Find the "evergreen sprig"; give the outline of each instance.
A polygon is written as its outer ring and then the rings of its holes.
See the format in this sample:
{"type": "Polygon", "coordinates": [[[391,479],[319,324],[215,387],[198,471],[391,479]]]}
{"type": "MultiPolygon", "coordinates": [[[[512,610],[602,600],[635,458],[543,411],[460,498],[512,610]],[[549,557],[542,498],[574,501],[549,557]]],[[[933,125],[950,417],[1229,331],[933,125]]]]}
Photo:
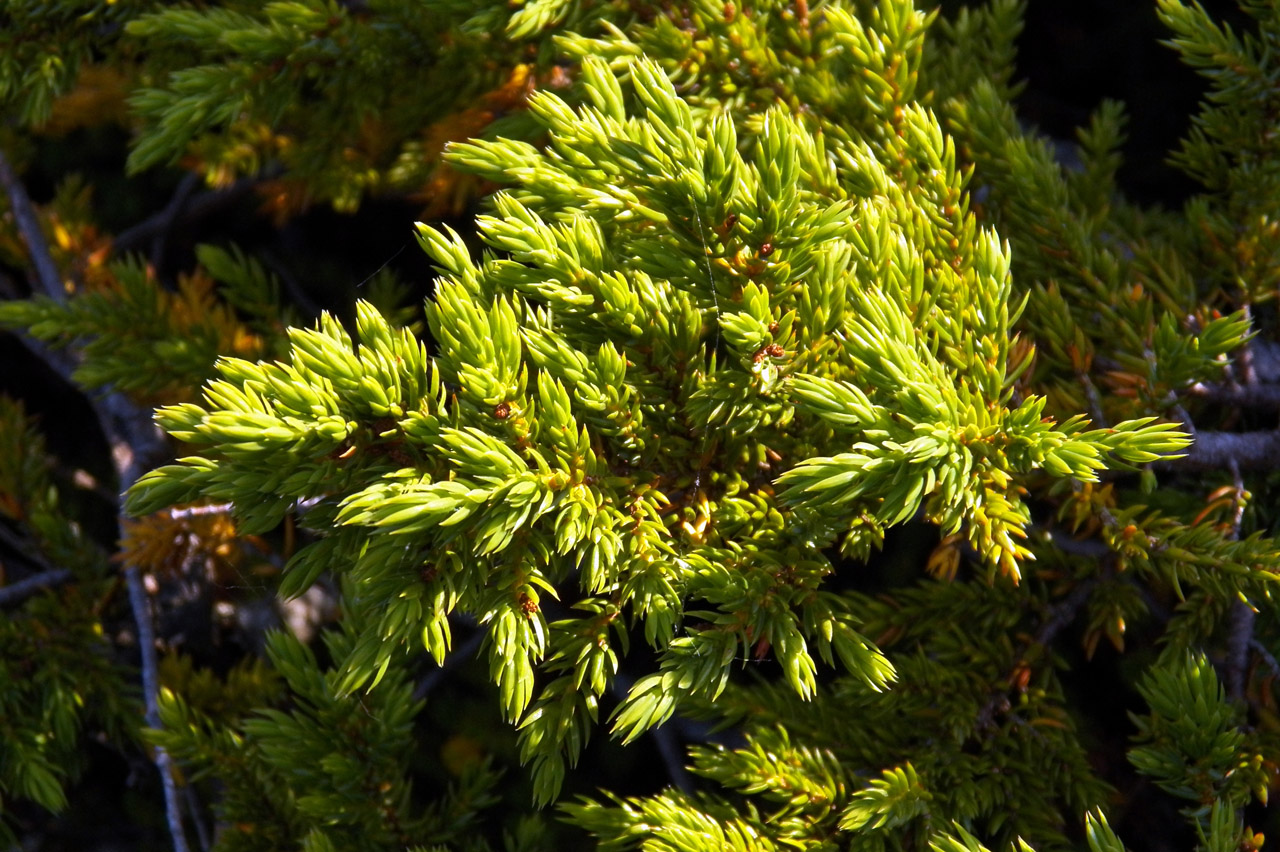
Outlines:
{"type": "MultiPolygon", "coordinates": [[[[462,766],[459,776],[425,809],[413,801],[407,776],[413,751],[413,721],[422,709],[402,668],[395,666],[375,689],[357,695],[340,689],[341,673],[321,666],[314,653],[292,636],[277,632],[268,638],[266,655],[278,677],[263,668],[233,671],[218,696],[241,696],[234,706],[200,706],[198,691],[186,690],[187,697],[166,689],[161,698],[162,729],[149,732],[149,739],[166,748],[192,770],[191,782],[212,778],[230,793],[221,800],[219,848],[229,850],[272,850],[289,847],[311,850],[425,849],[467,838],[484,811],[497,803],[491,792],[499,774],[485,760],[462,766]]],[[[348,656],[358,622],[348,619],[342,630],[325,634],[327,650],[336,659],[348,656]]],[[[474,837],[464,848],[479,850],[487,848],[474,837]]]]}
{"type": "Polygon", "coordinates": [[[229,285],[218,292],[213,278],[202,272],[181,278],[175,292],[159,288],[141,260],[116,261],[100,272],[101,285],[62,303],[46,296],[0,304],[0,326],[23,330],[34,337],[61,347],[82,345],[83,356],[73,375],[76,381],[91,389],[113,387],[163,401],[187,398],[211,376],[211,364],[222,354],[264,355],[282,332],[279,319],[263,321],[276,312],[269,282],[261,268],[209,245],[200,252],[212,271],[229,285]],[[241,320],[235,309],[257,318],[256,329],[241,320]]]}
{"type": "Polygon", "coordinates": [[[1218,835],[1217,822],[1247,803],[1251,795],[1266,796],[1262,754],[1251,754],[1246,733],[1239,726],[1239,710],[1228,702],[1212,667],[1204,657],[1172,656],[1166,665],[1152,669],[1138,684],[1139,691],[1150,706],[1150,714],[1132,716],[1137,730],[1136,743],[1127,756],[1136,768],[1172,795],[1192,801],[1186,812],[1199,820],[1199,825],[1218,835]]]}
{"type": "Polygon", "coordinates": [[[57,97],[72,87],[83,66],[115,50],[121,25],[139,12],[141,4],[135,0],[62,0],[52,3],[35,0],[8,0],[3,7],[3,26],[0,30],[0,106],[8,116],[25,126],[41,124],[49,119],[57,97]]]}
{"type": "MultiPolygon", "coordinates": [[[[136,514],[202,496],[234,503],[246,531],[267,530],[302,501],[313,503],[308,526],[339,525],[335,537],[296,556],[285,591],[297,592],[340,552],[349,555],[358,603],[381,614],[346,661],[345,690],[373,682],[419,632],[438,661],[448,650],[447,616],[456,609],[488,625],[490,666],[507,718],[519,722],[541,801],[550,801],[586,738],[617,664],[609,621],[638,622],[660,654],[659,671],[639,679],[614,717],[613,731],[627,742],[669,718],[684,698],[715,698],[739,656],[774,654],[798,695],[813,694],[818,661],[836,662],[878,690],[893,680],[893,668],[863,636],[841,598],[821,589],[832,543],[859,552],[919,511],[949,532],[962,530],[987,564],[1016,579],[1028,517],[1018,481],[1035,470],[1088,481],[1110,459],[1140,465],[1186,446],[1184,436],[1147,418],[1100,431],[1044,420],[1042,399],[1012,404],[1009,390],[1010,286],[1004,249],[957,207],[950,215],[903,192],[867,146],[840,145],[848,171],[833,170],[811,130],[779,110],[760,122],[751,160],[741,155],[733,118],[722,113],[701,124],[656,65],[638,60],[626,70],[635,108],[629,113],[621,75],[591,58],[582,64],[590,103],[576,109],[544,92],[529,105],[551,140],[546,152],[509,139],[454,146],[448,159],[487,177],[515,181],[478,225],[493,254],[476,264],[455,236],[423,227],[421,240],[443,271],[428,309],[436,356],[363,304],[357,321],[358,347],[332,319],[291,335],[291,358],[278,365],[224,359],[204,401],[161,410],[165,430],[205,452],[144,477],[130,500],[136,514]],[[942,263],[919,248],[945,239],[938,230],[971,235],[973,245],[942,263]],[[537,683],[540,666],[570,658],[592,673],[537,683]],[[544,598],[564,599],[586,615],[548,623],[544,598]]],[[[961,200],[964,186],[950,147],[926,111],[912,107],[901,118],[913,160],[940,168],[938,195],[961,200]]]]}

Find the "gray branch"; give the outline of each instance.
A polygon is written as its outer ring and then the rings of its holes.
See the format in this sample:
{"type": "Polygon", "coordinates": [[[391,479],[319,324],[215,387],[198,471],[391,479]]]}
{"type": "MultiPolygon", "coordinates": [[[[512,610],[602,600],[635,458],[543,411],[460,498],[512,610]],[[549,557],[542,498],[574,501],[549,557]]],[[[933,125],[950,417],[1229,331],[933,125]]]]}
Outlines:
{"type": "Polygon", "coordinates": [[[159,246],[163,251],[163,241],[171,231],[180,227],[188,227],[193,223],[233,205],[251,193],[256,180],[246,178],[237,181],[226,189],[203,192],[187,198],[176,196],[165,209],[151,216],[117,235],[113,241],[113,251],[117,256],[150,245],[155,251],[157,238],[161,240],[159,246]]]}
{"type": "Polygon", "coordinates": [[[46,295],[58,302],[65,302],[67,297],[60,275],[53,261],[33,206],[24,187],[18,178],[4,152],[0,149],[0,184],[4,188],[19,231],[27,246],[37,282],[46,295]]]}
{"type": "Polygon", "coordinates": [[[0,609],[18,605],[41,590],[63,584],[70,581],[73,576],[72,572],[66,569],[56,569],[31,576],[21,581],[0,588],[0,609]]]}
{"type": "Polygon", "coordinates": [[[1211,431],[1198,431],[1193,444],[1184,458],[1160,463],[1163,468],[1178,471],[1230,470],[1233,463],[1242,469],[1255,470],[1272,470],[1280,468],[1280,431],[1264,431],[1235,433],[1211,431]]]}
{"type": "Polygon", "coordinates": [[[1280,409],[1280,384],[1263,384],[1225,385],[1206,383],[1195,383],[1185,391],[1190,396],[1225,406],[1249,408],[1280,409]]]}

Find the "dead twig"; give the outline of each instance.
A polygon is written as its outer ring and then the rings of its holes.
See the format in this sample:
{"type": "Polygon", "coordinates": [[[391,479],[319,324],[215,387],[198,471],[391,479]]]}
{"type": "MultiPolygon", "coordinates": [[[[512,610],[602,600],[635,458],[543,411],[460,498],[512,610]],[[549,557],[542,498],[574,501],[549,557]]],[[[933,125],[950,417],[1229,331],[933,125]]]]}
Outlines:
{"type": "Polygon", "coordinates": [[[62,279],[52,258],[33,205],[24,187],[18,178],[4,152],[0,149],[0,182],[8,198],[19,232],[27,246],[31,262],[34,269],[36,281],[45,294],[63,304],[67,298],[62,279]]]}
{"type": "Polygon", "coordinates": [[[113,241],[113,253],[118,256],[148,246],[154,249],[157,236],[180,227],[185,228],[198,221],[234,205],[251,193],[257,179],[244,178],[225,189],[208,191],[191,197],[175,208],[172,203],[162,210],[117,235],[113,241]]]}
{"type": "Polygon", "coordinates": [[[1198,431],[1194,443],[1183,458],[1155,463],[1159,468],[1177,471],[1229,470],[1232,464],[1252,470],[1274,470],[1280,468],[1280,431],[1232,432],[1198,431]]]}
{"type": "Polygon", "coordinates": [[[73,577],[72,572],[66,569],[57,569],[50,571],[42,572],[15,583],[0,588],[0,609],[16,606],[43,589],[52,588],[70,581],[73,577]]]}
{"type": "Polygon", "coordinates": [[[1272,384],[1224,385],[1212,383],[1195,383],[1186,390],[1186,395],[1221,405],[1244,408],[1280,409],[1280,384],[1272,384]]]}
{"type": "MultiPolygon", "coordinates": [[[[146,708],[145,716],[148,726],[155,728],[161,727],[158,705],[158,673],[152,617],[140,570],[136,565],[128,565],[125,571],[128,594],[138,632],[143,686],[146,708]]],[[[188,852],[171,757],[162,746],[154,746],[154,761],[161,776],[166,806],[166,816],[175,852],[188,852]]]]}
{"type": "Polygon", "coordinates": [[[158,272],[162,269],[170,236],[176,226],[178,220],[200,180],[199,175],[195,173],[188,173],[180,182],[169,203],[160,215],[164,221],[163,226],[158,228],[151,242],[151,267],[158,272]]]}

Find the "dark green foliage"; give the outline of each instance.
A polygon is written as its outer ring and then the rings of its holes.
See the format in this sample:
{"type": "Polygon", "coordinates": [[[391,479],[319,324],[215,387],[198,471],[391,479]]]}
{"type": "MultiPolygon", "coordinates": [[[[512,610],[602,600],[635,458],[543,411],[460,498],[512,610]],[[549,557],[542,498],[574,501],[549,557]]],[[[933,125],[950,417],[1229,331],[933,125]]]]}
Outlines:
{"type": "MultiPolygon", "coordinates": [[[[0,734],[0,801],[25,798],[53,811],[66,807],[65,785],[77,779],[85,761],[85,729],[107,733],[119,743],[130,735],[136,699],[129,672],[108,643],[98,611],[108,591],[106,557],[65,521],[65,509],[52,482],[44,442],[19,405],[5,399],[0,402],[0,459],[0,540],[4,546],[6,570],[16,572],[22,567],[74,566],[74,584],[35,594],[15,606],[7,605],[0,626],[0,734]]],[[[0,821],[0,842],[14,843],[11,825],[0,821]]]]}
{"type": "Polygon", "coordinates": [[[6,0],[0,8],[0,111],[24,125],[42,123],[50,117],[55,98],[70,87],[84,63],[92,59],[94,54],[115,48],[121,25],[145,4],[136,0],[62,0],[55,2],[40,0],[6,0]]]}
{"type": "Polygon", "coordinates": [[[1265,757],[1247,747],[1247,736],[1241,729],[1238,709],[1226,703],[1215,673],[1204,658],[1187,657],[1150,672],[1139,682],[1139,690],[1152,709],[1146,717],[1135,717],[1137,746],[1129,751],[1130,762],[1169,793],[1197,804],[1188,809],[1205,823],[1214,807],[1239,808],[1249,801],[1251,794],[1265,795],[1266,777],[1262,767],[1265,757]]]}
{"type": "MultiPolygon", "coordinates": [[[[339,692],[337,673],[323,674],[313,653],[291,636],[276,633],[267,642],[266,657],[279,676],[256,666],[231,673],[225,685],[213,693],[222,704],[232,695],[233,706],[208,707],[166,690],[160,701],[164,730],[148,735],[191,769],[191,780],[216,779],[225,792],[218,809],[223,829],[218,847],[226,850],[435,848],[430,844],[450,843],[461,849],[486,848],[472,835],[483,810],[497,803],[492,791],[499,777],[484,761],[466,766],[457,782],[425,809],[413,803],[406,772],[414,754],[412,722],[421,708],[400,668],[390,670],[378,689],[359,695],[339,692]],[[281,685],[287,689],[288,710],[273,709],[281,704],[281,685]]],[[[342,630],[326,634],[327,652],[340,659],[348,654],[356,632],[354,619],[347,619],[342,630]]],[[[200,694],[188,682],[186,693],[200,694]]]]}

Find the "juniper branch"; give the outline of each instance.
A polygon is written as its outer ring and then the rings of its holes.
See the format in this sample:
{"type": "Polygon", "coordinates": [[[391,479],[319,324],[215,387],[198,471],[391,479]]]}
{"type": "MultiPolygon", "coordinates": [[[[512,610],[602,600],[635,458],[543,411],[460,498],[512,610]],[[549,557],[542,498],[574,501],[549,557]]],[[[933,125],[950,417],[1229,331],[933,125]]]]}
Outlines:
{"type": "MultiPolygon", "coordinates": [[[[1241,599],[1233,603],[1230,615],[1230,629],[1228,637],[1227,678],[1228,692],[1231,697],[1237,699],[1243,698],[1247,681],[1247,671],[1250,647],[1253,637],[1256,614],[1251,605],[1241,599]]],[[[1233,461],[1230,465],[1237,496],[1235,513],[1232,528],[1232,538],[1238,539],[1245,501],[1239,496],[1244,494],[1245,488],[1238,464],[1233,461]]]]}
{"type": "Polygon", "coordinates": [[[1252,646],[1256,614],[1253,608],[1242,600],[1233,602],[1229,618],[1230,626],[1227,651],[1226,674],[1228,693],[1234,700],[1243,698],[1247,681],[1247,672],[1249,651],[1252,646]]]}
{"type": "Polygon", "coordinates": [[[208,829],[200,813],[200,803],[196,795],[194,787],[188,783],[183,789],[185,800],[195,828],[199,845],[202,852],[209,852],[212,844],[208,829]]]}
{"type": "MultiPolygon", "coordinates": [[[[1101,579],[1097,575],[1082,582],[1057,604],[1050,608],[1048,616],[1032,640],[1031,646],[1048,646],[1064,628],[1071,624],[1084,606],[1101,579]]],[[[1104,573],[1110,573],[1111,569],[1104,567],[1104,573]]]]}
{"type": "Polygon", "coordinates": [[[1280,661],[1277,661],[1274,655],[1268,650],[1264,644],[1255,638],[1252,638],[1249,644],[1251,649],[1257,652],[1266,664],[1275,677],[1280,677],[1280,661]]]}
{"type": "MultiPolygon", "coordinates": [[[[148,725],[154,728],[160,727],[159,709],[157,700],[158,684],[158,669],[155,651],[155,637],[146,592],[142,582],[140,569],[135,565],[128,565],[125,571],[128,593],[138,631],[138,642],[140,651],[143,687],[146,706],[146,720],[148,725]]],[[[154,761],[161,775],[166,805],[166,814],[175,852],[188,852],[171,758],[163,747],[157,745],[154,750],[154,761]]]]}
{"type": "MultiPolygon", "coordinates": [[[[1099,583],[1099,576],[1093,576],[1081,582],[1065,597],[1049,609],[1043,622],[1035,634],[1026,644],[1005,684],[1012,684],[1020,669],[1025,667],[1033,649],[1037,647],[1047,647],[1063,629],[1073,622],[1099,583]]],[[[997,689],[979,712],[977,718],[977,728],[988,729],[994,722],[997,713],[1005,713],[1012,706],[1008,698],[1007,689],[997,689]]]]}

